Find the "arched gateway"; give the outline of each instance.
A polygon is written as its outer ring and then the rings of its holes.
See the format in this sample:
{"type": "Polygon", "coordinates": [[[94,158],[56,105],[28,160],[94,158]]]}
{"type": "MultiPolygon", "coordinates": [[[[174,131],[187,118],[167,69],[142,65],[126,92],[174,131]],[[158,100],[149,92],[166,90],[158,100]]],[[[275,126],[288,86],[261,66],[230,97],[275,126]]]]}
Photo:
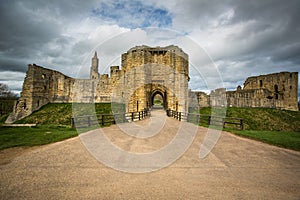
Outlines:
{"type": "Polygon", "coordinates": [[[116,82],[116,86],[113,91],[112,100],[114,102],[123,102],[126,106],[126,111],[131,112],[136,111],[140,111],[146,108],[150,108],[153,104],[154,96],[158,94],[162,97],[164,109],[171,109],[183,112],[187,112],[188,106],[188,84],[189,78],[188,71],[188,55],[176,46],[160,47],[137,46],[122,54],[122,70],[119,71],[118,79],[116,82]]]}

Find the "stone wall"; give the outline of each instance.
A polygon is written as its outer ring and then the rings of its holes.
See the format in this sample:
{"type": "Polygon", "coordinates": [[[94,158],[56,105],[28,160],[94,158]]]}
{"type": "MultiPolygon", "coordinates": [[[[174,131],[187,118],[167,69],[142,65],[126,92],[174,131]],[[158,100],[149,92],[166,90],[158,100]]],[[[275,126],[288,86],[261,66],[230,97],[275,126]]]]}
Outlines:
{"type": "Polygon", "coordinates": [[[72,102],[72,86],[75,80],[59,72],[41,67],[34,64],[33,65],[29,64],[22,90],[20,97],[16,103],[13,113],[11,113],[6,122],[12,122],[30,115],[33,111],[38,110],[42,106],[48,103],[53,102],[72,102]]]}
{"type": "Polygon", "coordinates": [[[298,72],[281,72],[272,74],[256,76],[257,77],[250,77],[246,79],[243,89],[239,85],[236,91],[228,91],[224,88],[213,90],[210,95],[206,95],[198,92],[199,100],[199,107],[216,106],[239,107],[258,107],[275,108],[298,111],[298,72]]]}

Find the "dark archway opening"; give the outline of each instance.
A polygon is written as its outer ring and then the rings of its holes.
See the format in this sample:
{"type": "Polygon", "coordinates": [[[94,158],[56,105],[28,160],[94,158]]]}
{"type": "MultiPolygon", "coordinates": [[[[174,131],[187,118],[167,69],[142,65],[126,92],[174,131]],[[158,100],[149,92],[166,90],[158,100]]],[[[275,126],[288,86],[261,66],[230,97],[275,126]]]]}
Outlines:
{"type": "Polygon", "coordinates": [[[150,101],[152,109],[153,108],[162,109],[166,109],[166,96],[160,91],[156,91],[152,93],[150,101]]]}

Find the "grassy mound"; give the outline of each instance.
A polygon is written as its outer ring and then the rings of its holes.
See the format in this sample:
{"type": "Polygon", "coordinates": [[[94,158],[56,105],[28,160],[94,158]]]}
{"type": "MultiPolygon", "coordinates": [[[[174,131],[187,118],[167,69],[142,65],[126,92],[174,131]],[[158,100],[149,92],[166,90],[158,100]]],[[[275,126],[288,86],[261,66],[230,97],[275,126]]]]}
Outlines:
{"type": "MultiPolygon", "coordinates": [[[[35,127],[0,127],[0,150],[2,149],[19,146],[30,146],[41,145],[55,142],[63,140],[72,137],[77,136],[78,134],[77,130],[71,127],[71,119],[73,115],[83,115],[88,114],[90,115],[94,113],[101,114],[107,114],[112,112],[111,105],[110,103],[88,104],[55,103],[51,104],[44,105],[40,110],[34,112],[29,116],[16,122],[16,123],[20,123],[39,124],[35,127]]],[[[4,123],[4,122],[8,115],[0,116],[0,124],[4,123]]],[[[122,105],[113,105],[115,110],[121,110],[123,108],[122,105]]]]}
{"type": "Polygon", "coordinates": [[[29,116],[16,122],[17,123],[32,123],[44,125],[58,125],[71,126],[71,119],[73,115],[90,115],[95,113],[100,114],[108,114],[112,112],[111,105],[111,103],[105,103],[87,104],[81,103],[83,104],[61,103],[52,103],[44,106],[40,109],[39,110],[34,112],[29,116]]]}
{"type": "Polygon", "coordinates": [[[200,114],[207,115],[221,115],[223,116],[226,110],[226,117],[242,118],[244,122],[244,130],[228,129],[227,127],[225,130],[241,136],[264,142],[270,144],[299,151],[300,151],[300,111],[292,111],[282,110],[267,108],[235,108],[219,109],[203,108],[200,110],[200,114]]]}
{"type": "MultiPolygon", "coordinates": [[[[226,117],[230,117],[241,118],[244,120],[244,130],[256,130],[277,131],[291,131],[300,132],[300,111],[294,111],[282,110],[267,108],[227,108],[226,113],[226,117]]],[[[200,110],[200,114],[207,115],[219,115],[225,111],[221,109],[214,109],[212,112],[212,108],[203,108],[200,110]]]]}
{"type": "Polygon", "coordinates": [[[7,148],[19,146],[31,146],[42,145],[51,143],[59,141],[79,135],[75,129],[63,127],[55,126],[45,126],[41,125],[43,126],[31,127],[1,127],[0,130],[1,130],[0,135],[0,150],[7,148]]]}

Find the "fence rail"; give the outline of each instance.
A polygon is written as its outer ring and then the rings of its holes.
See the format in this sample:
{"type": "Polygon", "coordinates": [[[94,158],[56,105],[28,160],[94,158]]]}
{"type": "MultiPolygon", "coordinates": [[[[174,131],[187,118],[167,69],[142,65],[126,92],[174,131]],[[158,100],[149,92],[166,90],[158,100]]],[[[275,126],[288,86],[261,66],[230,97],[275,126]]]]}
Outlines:
{"type": "Polygon", "coordinates": [[[99,124],[103,126],[113,124],[122,123],[141,120],[145,118],[150,116],[150,111],[146,109],[144,111],[134,112],[121,113],[109,114],[104,114],[88,115],[78,116],[72,117],[71,122],[72,127],[75,128],[84,128],[94,126],[98,126],[99,124]]]}
{"type": "Polygon", "coordinates": [[[232,127],[236,127],[238,126],[240,130],[243,130],[244,128],[243,119],[241,118],[224,117],[218,116],[203,115],[199,114],[189,113],[179,112],[172,110],[166,110],[167,116],[172,117],[180,121],[185,121],[195,123],[197,124],[202,123],[209,125],[221,126],[224,128],[229,127],[225,125],[229,125],[232,129],[232,127]]]}

